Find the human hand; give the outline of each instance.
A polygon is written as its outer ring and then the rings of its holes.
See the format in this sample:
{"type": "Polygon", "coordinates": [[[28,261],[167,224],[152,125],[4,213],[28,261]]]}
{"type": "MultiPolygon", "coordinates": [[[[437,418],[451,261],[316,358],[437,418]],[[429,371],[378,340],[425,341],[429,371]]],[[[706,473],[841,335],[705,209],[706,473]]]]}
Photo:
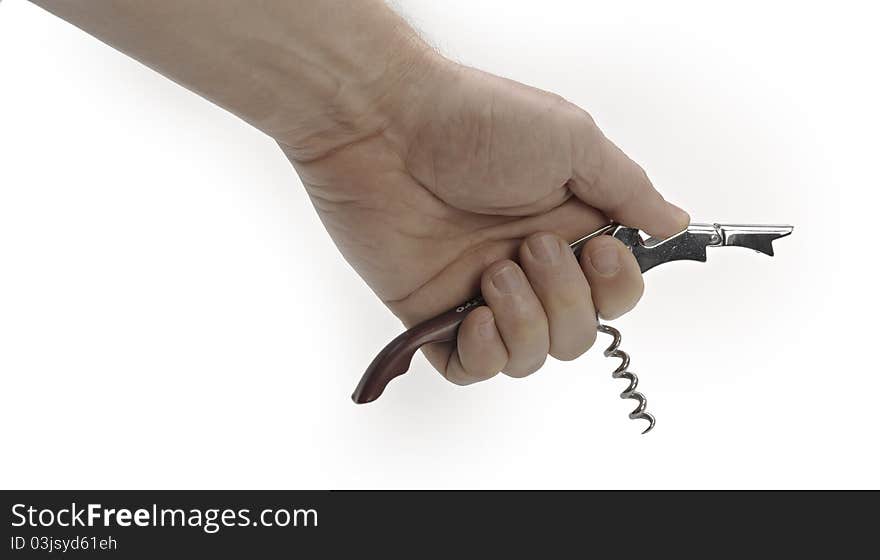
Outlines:
{"type": "Polygon", "coordinates": [[[472,311],[459,328],[457,343],[434,344],[423,349],[430,362],[449,380],[462,385],[488,379],[501,371],[518,378],[540,369],[548,354],[562,360],[574,359],[592,346],[596,336],[596,314],[611,320],[632,309],[644,290],[639,268],[631,253],[617,239],[601,236],[586,244],[579,263],[566,244],[612,219],[659,236],[670,236],[687,226],[688,215],[659,196],[643,171],[603,135],[585,111],[552,94],[453,63],[425,50],[414,60],[413,82],[398,78],[388,95],[395,103],[350,121],[373,124],[362,130],[346,129],[335,144],[332,133],[322,133],[320,149],[301,158],[302,148],[281,144],[297,169],[321,218],[342,253],[388,307],[409,326],[444,311],[481,291],[488,305],[472,311]]]}
{"type": "Polygon", "coordinates": [[[428,48],[382,0],[343,2],[292,0],[256,3],[240,0],[222,3],[120,1],[106,2],[35,0],[38,4],[240,116],[275,139],[294,164],[320,216],[343,255],[396,315],[409,326],[450,308],[481,290],[488,306],[472,311],[459,327],[457,344],[438,344],[424,349],[429,361],[451,381],[463,384],[489,378],[501,371],[519,377],[536,371],[548,355],[571,360],[589,348],[596,335],[596,313],[611,319],[631,309],[642,294],[643,283],[633,256],[615,239],[600,236],[586,244],[579,264],[565,243],[613,219],[658,236],[671,235],[687,226],[687,214],[661,199],[641,169],[604,137],[587,113],[557,96],[447,61],[428,48]]]}

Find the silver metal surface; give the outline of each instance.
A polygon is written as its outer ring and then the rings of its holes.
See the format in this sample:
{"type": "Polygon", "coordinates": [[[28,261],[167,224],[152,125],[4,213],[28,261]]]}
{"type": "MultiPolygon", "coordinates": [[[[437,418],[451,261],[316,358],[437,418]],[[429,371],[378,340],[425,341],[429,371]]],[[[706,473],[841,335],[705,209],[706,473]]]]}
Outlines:
{"type": "Polygon", "coordinates": [[[613,336],[612,342],[604,352],[605,357],[619,358],[622,362],[612,373],[613,379],[627,379],[629,383],[628,387],[620,394],[620,398],[637,400],[638,405],[629,415],[629,419],[639,419],[646,420],[650,423],[641,434],[649,432],[655,426],[655,419],[653,415],[645,411],[647,404],[647,398],[640,392],[636,391],[638,383],[638,377],[633,373],[628,371],[630,360],[629,355],[620,349],[621,335],[618,330],[607,325],[599,324],[598,331],[613,336]]]}
{"type": "MultiPolygon", "coordinates": [[[[643,273],[663,263],[680,260],[707,261],[707,247],[734,246],[748,248],[770,256],[774,255],[772,241],[793,233],[793,226],[783,225],[692,224],[685,230],[667,239],[648,238],[644,239],[638,229],[611,223],[569,244],[573,252],[578,255],[586,242],[600,235],[611,235],[621,241],[631,250],[643,273]]],[[[653,415],[645,411],[647,404],[646,397],[636,390],[638,382],[637,376],[628,370],[630,359],[628,354],[619,349],[621,338],[619,330],[600,323],[597,331],[613,336],[612,344],[604,351],[605,357],[621,358],[621,364],[611,375],[616,379],[627,379],[631,383],[619,396],[624,399],[634,399],[640,404],[628,415],[632,419],[648,420],[649,425],[642,433],[646,433],[654,427],[656,421],[653,415]]]]}
{"type": "Polygon", "coordinates": [[[639,264],[643,273],[663,263],[680,260],[690,260],[703,262],[707,260],[706,248],[712,247],[735,246],[749,248],[773,257],[772,241],[791,234],[794,227],[786,225],[746,225],[724,224],[691,224],[687,229],[667,239],[648,238],[643,240],[638,229],[619,226],[612,231],[603,228],[605,233],[609,233],[629,247],[639,264]]]}

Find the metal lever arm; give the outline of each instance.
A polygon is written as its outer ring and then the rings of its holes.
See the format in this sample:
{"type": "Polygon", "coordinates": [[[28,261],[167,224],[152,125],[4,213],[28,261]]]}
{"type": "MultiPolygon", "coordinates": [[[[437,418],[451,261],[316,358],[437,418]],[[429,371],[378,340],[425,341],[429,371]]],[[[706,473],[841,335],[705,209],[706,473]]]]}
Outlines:
{"type": "Polygon", "coordinates": [[[707,247],[738,246],[752,249],[770,256],[774,254],[771,241],[792,234],[792,226],[774,225],[691,224],[687,229],[667,239],[649,238],[643,241],[638,229],[619,226],[611,234],[630,248],[639,264],[641,271],[645,272],[660,264],[680,260],[707,261],[707,247]]]}

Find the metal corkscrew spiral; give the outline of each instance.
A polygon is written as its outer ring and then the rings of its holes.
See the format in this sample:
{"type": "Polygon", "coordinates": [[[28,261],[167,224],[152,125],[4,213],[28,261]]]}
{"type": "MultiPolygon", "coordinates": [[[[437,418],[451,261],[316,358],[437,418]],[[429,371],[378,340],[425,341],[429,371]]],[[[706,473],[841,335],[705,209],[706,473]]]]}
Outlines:
{"type": "Polygon", "coordinates": [[[653,415],[645,411],[647,404],[647,398],[640,392],[636,391],[638,383],[638,377],[634,373],[627,371],[630,361],[629,354],[619,349],[622,337],[618,330],[607,325],[598,324],[598,331],[609,335],[613,337],[612,342],[604,352],[605,357],[621,358],[621,364],[612,373],[614,380],[623,378],[629,380],[629,386],[619,395],[623,399],[632,399],[638,401],[638,406],[629,414],[629,418],[647,420],[649,424],[642,434],[649,432],[655,426],[655,419],[653,415]]]}

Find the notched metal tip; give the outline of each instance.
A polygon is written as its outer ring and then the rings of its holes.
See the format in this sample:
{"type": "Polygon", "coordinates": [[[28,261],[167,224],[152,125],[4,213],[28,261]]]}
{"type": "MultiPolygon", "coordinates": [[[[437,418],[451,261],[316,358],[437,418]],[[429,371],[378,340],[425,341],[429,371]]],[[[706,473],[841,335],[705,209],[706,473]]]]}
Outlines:
{"type": "Polygon", "coordinates": [[[787,225],[749,225],[715,224],[716,229],[722,233],[723,246],[737,246],[752,249],[770,256],[774,256],[774,250],[772,244],[774,240],[790,235],[793,231],[793,226],[787,225]]]}

